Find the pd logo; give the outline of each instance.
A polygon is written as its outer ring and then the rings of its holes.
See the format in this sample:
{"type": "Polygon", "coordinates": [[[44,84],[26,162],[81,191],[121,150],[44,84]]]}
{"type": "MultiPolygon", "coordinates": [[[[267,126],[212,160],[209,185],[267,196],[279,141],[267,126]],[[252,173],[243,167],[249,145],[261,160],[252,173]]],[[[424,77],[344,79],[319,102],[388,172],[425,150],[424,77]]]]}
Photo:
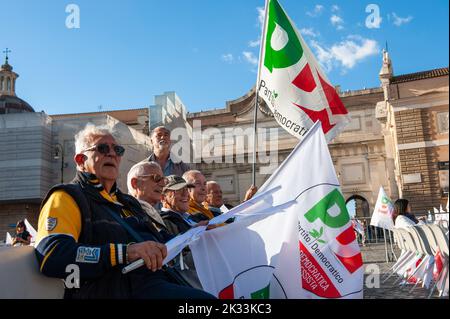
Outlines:
{"type": "Polygon", "coordinates": [[[268,299],[272,296],[275,296],[280,299],[287,299],[286,293],[277,277],[273,274],[274,270],[274,266],[260,265],[248,269],[240,273],[234,278],[233,283],[223,289],[219,293],[219,299],[268,299]],[[270,284],[264,287],[262,283],[270,282],[270,284]]]}

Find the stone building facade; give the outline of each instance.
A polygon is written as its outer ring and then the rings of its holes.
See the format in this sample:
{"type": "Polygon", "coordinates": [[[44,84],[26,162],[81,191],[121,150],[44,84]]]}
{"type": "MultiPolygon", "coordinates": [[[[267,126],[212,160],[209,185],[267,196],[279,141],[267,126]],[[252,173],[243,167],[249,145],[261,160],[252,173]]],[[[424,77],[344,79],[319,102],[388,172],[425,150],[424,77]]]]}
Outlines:
{"type": "Polygon", "coordinates": [[[425,212],[433,207],[445,206],[448,198],[449,175],[448,171],[449,161],[449,68],[444,68],[404,75],[394,76],[392,66],[389,56],[385,51],[383,59],[383,67],[380,74],[384,95],[384,99],[377,104],[377,117],[382,124],[384,137],[390,153],[394,154],[396,182],[399,186],[399,195],[410,200],[414,211],[419,212],[425,212]]]}

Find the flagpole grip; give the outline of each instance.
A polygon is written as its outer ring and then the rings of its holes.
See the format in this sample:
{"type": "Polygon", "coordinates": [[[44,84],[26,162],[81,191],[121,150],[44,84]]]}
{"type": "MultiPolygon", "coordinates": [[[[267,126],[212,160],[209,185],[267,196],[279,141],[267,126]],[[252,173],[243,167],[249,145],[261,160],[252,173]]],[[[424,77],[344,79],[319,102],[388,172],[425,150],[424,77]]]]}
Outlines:
{"type": "Polygon", "coordinates": [[[145,263],[143,259],[139,259],[139,260],[133,262],[127,266],[122,269],[122,274],[127,274],[127,273],[143,266],[145,263]]]}

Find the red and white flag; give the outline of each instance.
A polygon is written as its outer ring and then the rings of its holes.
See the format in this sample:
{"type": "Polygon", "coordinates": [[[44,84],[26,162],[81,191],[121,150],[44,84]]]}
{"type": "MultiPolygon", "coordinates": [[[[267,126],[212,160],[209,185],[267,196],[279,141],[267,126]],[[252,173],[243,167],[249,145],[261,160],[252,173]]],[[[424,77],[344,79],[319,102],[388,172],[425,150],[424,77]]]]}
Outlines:
{"type": "MultiPolygon", "coordinates": [[[[258,209],[247,208],[241,215],[236,213],[236,208],[229,211],[237,217],[233,224],[211,230],[203,234],[200,239],[190,244],[199,277],[204,289],[219,297],[230,298],[287,298],[291,299],[306,298],[363,298],[363,261],[351,222],[322,129],[319,123],[314,126],[303,140],[262,187],[256,195],[270,193],[266,198],[260,199],[271,205],[258,213],[258,209]],[[271,193],[273,189],[280,189],[271,193]],[[251,213],[251,217],[244,216],[251,213]]],[[[252,205],[257,206],[258,200],[252,205]]]]}
{"type": "Polygon", "coordinates": [[[314,56],[297,29],[277,0],[267,0],[264,30],[262,36],[261,55],[258,76],[258,94],[266,103],[273,113],[276,120],[284,129],[297,138],[302,139],[315,122],[319,120],[322,122],[322,128],[328,142],[338,135],[343,128],[349,121],[348,112],[335,89],[321,69],[314,56]]]}

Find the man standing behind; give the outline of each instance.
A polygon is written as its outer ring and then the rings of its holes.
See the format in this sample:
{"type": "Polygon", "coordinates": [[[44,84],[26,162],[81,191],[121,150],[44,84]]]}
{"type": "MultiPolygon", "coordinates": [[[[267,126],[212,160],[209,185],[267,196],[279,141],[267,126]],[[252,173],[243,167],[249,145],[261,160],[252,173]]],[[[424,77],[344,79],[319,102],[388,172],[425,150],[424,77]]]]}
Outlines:
{"type": "Polygon", "coordinates": [[[152,132],[151,136],[151,140],[153,148],[153,152],[147,160],[150,162],[155,162],[159,164],[163,171],[164,176],[175,175],[182,176],[186,171],[191,170],[189,166],[179,159],[171,157],[171,144],[170,131],[163,126],[160,126],[155,128],[152,132]]]}

